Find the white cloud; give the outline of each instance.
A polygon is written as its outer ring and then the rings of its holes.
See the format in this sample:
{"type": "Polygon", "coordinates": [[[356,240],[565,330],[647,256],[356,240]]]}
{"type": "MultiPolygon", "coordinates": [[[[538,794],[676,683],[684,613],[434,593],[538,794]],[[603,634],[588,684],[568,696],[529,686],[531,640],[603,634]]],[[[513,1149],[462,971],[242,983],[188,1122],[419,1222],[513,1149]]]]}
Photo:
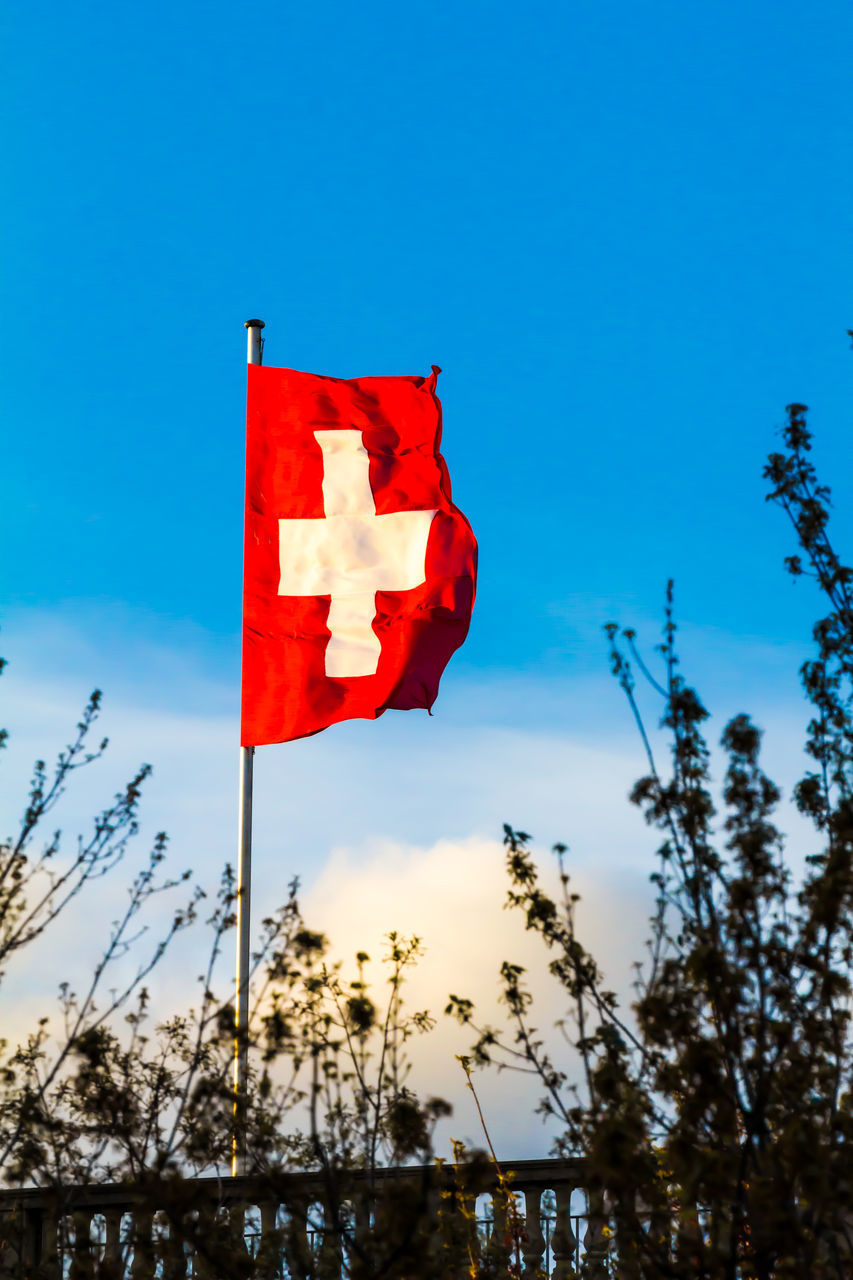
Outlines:
{"type": "MultiPolygon", "coordinates": [[[[523,965],[537,999],[534,1020],[572,1071],[577,1070],[574,1056],[551,1032],[552,1023],[567,1012],[563,994],[547,972],[548,953],[538,938],[525,930],[520,912],[503,910],[508,886],[504,851],[499,842],[473,837],[458,841],[441,840],[426,848],[381,842],[362,850],[336,849],[305,899],[307,918],[332,938],[334,954],[352,971],[355,951],[364,949],[376,963],[388,947],[383,940],[389,929],[424,940],[425,952],[407,984],[406,1003],[410,1010],[426,1008],[439,1016],[435,1031],[412,1045],[413,1081],[420,1090],[453,1099],[456,1114],[439,1130],[443,1142],[451,1135],[482,1145],[483,1139],[456,1055],[470,1051],[473,1034],[440,1014],[450,992],[473,999],[481,1022],[506,1026],[506,1013],[498,1004],[500,964],[505,960],[523,965]]],[[[641,958],[650,898],[641,868],[611,864],[605,875],[584,868],[572,876],[573,888],[582,894],[578,925],[582,940],[593,950],[613,984],[627,996],[633,960],[641,958]]],[[[541,1091],[536,1082],[506,1071],[497,1079],[493,1073],[476,1074],[490,1132],[500,1154],[510,1159],[542,1155],[550,1140],[531,1114],[541,1091]]],[[[544,886],[557,892],[554,861],[546,853],[542,874],[544,886]]],[[[381,966],[374,962],[369,969],[380,991],[381,966]]]]}

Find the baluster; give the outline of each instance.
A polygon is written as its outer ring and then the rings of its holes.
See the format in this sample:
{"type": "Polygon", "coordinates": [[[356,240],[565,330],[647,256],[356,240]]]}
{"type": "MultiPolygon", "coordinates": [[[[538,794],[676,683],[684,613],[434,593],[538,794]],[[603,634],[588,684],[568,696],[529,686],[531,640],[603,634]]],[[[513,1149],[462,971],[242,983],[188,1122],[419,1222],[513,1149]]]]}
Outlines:
{"type": "Polygon", "coordinates": [[[132,1253],[131,1276],[132,1280],[151,1280],[155,1268],[152,1238],[153,1213],[137,1209],[133,1212],[132,1233],[132,1253]]]}
{"type": "Polygon", "coordinates": [[[29,1273],[35,1270],[41,1260],[40,1255],[44,1229],[44,1214],[40,1208],[24,1210],[22,1253],[22,1258],[25,1268],[29,1273]]]}
{"type": "Polygon", "coordinates": [[[40,1223],[37,1211],[26,1209],[19,1203],[10,1206],[6,1200],[6,1206],[0,1212],[0,1276],[20,1276],[25,1270],[28,1275],[36,1265],[38,1244],[40,1237],[40,1223]]]}
{"type": "Polygon", "coordinates": [[[578,1241],[572,1226],[571,1203],[571,1187],[564,1184],[555,1188],[556,1210],[556,1220],[554,1233],[552,1237],[552,1247],[555,1264],[551,1280],[575,1280],[577,1273],[574,1266],[577,1256],[578,1241]]]}
{"type": "Polygon", "coordinates": [[[122,1209],[107,1209],[102,1212],[105,1220],[105,1241],[104,1252],[99,1273],[99,1280],[116,1280],[123,1275],[124,1269],[122,1253],[121,1228],[122,1216],[122,1209]]]}
{"type": "Polygon", "coordinates": [[[452,1203],[454,1213],[458,1244],[464,1251],[463,1256],[470,1250],[476,1250],[478,1243],[478,1231],[476,1213],[476,1192],[462,1185],[457,1184],[456,1192],[452,1203]]]}
{"type": "Polygon", "coordinates": [[[15,1209],[0,1211],[0,1274],[14,1275],[20,1268],[23,1251],[23,1241],[19,1210],[15,1209]]]}
{"type": "Polygon", "coordinates": [[[277,1230],[277,1212],[278,1206],[276,1201],[267,1200],[259,1203],[261,1240],[262,1242],[268,1237],[274,1237],[277,1230]]]}
{"type": "Polygon", "coordinates": [[[338,1206],[338,1219],[327,1199],[323,1205],[323,1226],[317,1262],[318,1274],[321,1280],[338,1280],[342,1273],[342,1253],[340,1223],[345,1211],[343,1205],[338,1206]]]}
{"type": "Polygon", "coordinates": [[[41,1267],[47,1277],[52,1280],[61,1274],[59,1253],[60,1243],[60,1235],[58,1213],[55,1205],[48,1205],[44,1211],[42,1231],[41,1267]]]}
{"type": "Polygon", "coordinates": [[[432,1252],[441,1258],[449,1275],[457,1252],[458,1220],[453,1184],[445,1167],[439,1167],[429,1198],[430,1220],[434,1225],[432,1231],[432,1252]]]}
{"type": "Polygon", "coordinates": [[[184,1280],[187,1272],[187,1257],[184,1245],[184,1232],[182,1228],[182,1221],[176,1222],[164,1214],[158,1216],[156,1236],[157,1252],[162,1262],[162,1280],[184,1280]]]}
{"type": "Polygon", "coordinates": [[[352,1204],[353,1212],[351,1255],[350,1264],[358,1274],[369,1273],[374,1261],[372,1219],[372,1204],[371,1193],[367,1185],[361,1185],[354,1188],[352,1204]]]}
{"type": "Polygon", "coordinates": [[[188,1217],[189,1236],[192,1254],[190,1264],[190,1271],[197,1280],[217,1280],[214,1260],[216,1248],[216,1214],[212,1204],[206,1203],[201,1210],[193,1211],[188,1217]]]}
{"type": "Polygon", "coordinates": [[[94,1211],[90,1209],[75,1211],[73,1216],[74,1232],[74,1243],[69,1274],[69,1280],[86,1280],[94,1275],[94,1260],[92,1255],[91,1232],[91,1225],[94,1215],[94,1211]]]}
{"type": "Polygon", "coordinates": [[[426,1255],[430,1261],[427,1270],[431,1273],[438,1270],[439,1262],[446,1248],[447,1244],[441,1221],[442,1207],[441,1189],[436,1180],[431,1180],[426,1195],[426,1207],[424,1220],[425,1248],[426,1255]]]}
{"type": "Polygon", "coordinates": [[[613,1212],[613,1224],[615,1250],[618,1261],[618,1271],[620,1280],[637,1280],[641,1273],[639,1260],[642,1255],[642,1246],[647,1239],[648,1210],[639,1197],[625,1190],[613,1212]]]}
{"type": "Polygon", "coordinates": [[[248,1245],[245,1237],[247,1205],[245,1201],[235,1201],[230,1204],[227,1213],[226,1235],[229,1249],[233,1249],[239,1256],[249,1252],[248,1245]]]}
{"type": "Polygon", "coordinates": [[[603,1196],[599,1191],[589,1195],[588,1223],[583,1242],[585,1255],[583,1274],[589,1280],[605,1280],[608,1274],[607,1261],[609,1250],[609,1238],[603,1196]]]}
{"type": "Polygon", "coordinates": [[[274,1277],[280,1275],[283,1255],[280,1240],[280,1233],[277,1227],[277,1201],[266,1200],[258,1203],[260,1218],[260,1236],[256,1255],[255,1274],[259,1277],[274,1277]]]}
{"type": "Polygon", "coordinates": [[[525,1225],[521,1249],[524,1265],[522,1273],[522,1280],[534,1280],[542,1274],[542,1261],[546,1244],[545,1237],[542,1230],[541,1211],[541,1189],[535,1188],[524,1190],[525,1212],[525,1225]]]}
{"type": "Polygon", "coordinates": [[[372,1202],[370,1192],[365,1188],[357,1192],[354,1200],[355,1232],[357,1239],[361,1240],[370,1235],[372,1219],[372,1202]]]}
{"type": "Polygon", "coordinates": [[[504,1269],[510,1257],[509,1242],[508,1238],[509,1234],[508,1191],[505,1187],[498,1186],[492,1191],[491,1198],[492,1220],[491,1229],[487,1243],[487,1254],[499,1271],[504,1269]]]}
{"type": "Polygon", "coordinates": [[[308,1236],[307,1205],[303,1199],[294,1199],[287,1202],[288,1219],[284,1237],[284,1255],[291,1280],[310,1280],[313,1272],[313,1258],[308,1236]]]}

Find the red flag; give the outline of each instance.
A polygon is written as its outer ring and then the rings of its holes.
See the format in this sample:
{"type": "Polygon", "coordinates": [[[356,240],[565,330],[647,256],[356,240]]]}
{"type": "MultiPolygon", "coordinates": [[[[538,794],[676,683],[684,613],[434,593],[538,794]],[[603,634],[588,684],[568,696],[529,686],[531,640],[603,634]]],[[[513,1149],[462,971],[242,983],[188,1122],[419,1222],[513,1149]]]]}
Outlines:
{"type": "Polygon", "coordinates": [[[242,743],[247,746],[285,741],[316,732],[341,719],[378,717],[386,709],[432,708],[445,665],[467,633],[474,598],[477,549],[468,521],[452,502],[447,468],[440,453],[441,407],[435,391],[438,368],[430,376],[341,380],[284,369],[248,366],[247,460],[243,616],[242,743]]]}

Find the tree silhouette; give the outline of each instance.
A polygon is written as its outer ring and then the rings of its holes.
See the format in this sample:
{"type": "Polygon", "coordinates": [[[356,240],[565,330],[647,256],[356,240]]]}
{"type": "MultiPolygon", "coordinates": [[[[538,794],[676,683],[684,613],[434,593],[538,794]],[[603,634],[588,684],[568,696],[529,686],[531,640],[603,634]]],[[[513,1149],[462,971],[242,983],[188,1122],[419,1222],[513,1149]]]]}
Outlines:
{"type": "Polygon", "coordinates": [[[648,669],[632,631],[607,626],[611,665],[640,728],[648,765],[630,797],[660,834],[649,957],[641,969],[632,1010],[624,1015],[576,930],[576,903],[563,846],[556,846],[562,894],[545,892],[526,832],[505,828],[510,903],[546,944],[550,971],[566,990],[573,1043],[583,1067],[580,1082],[546,1049],[522,968],[505,963],[501,993],[510,1018],[510,1032],[478,1026],[471,1002],[454,995],[447,1010],[476,1029],[475,1060],[534,1069],[545,1087],[541,1109],[562,1123],[557,1151],[585,1156],[593,1210],[611,1233],[601,1273],[646,1280],[753,1277],[757,1280],[850,1276],[853,1221],[850,1000],[853,942],[853,573],[837,555],[828,535],[830,492],[814,473],[805,405],[787,408],[783,452],[772,452],[765,468],[769,501],[786,511],[800,545],[785,562],[791,575],[812,575],[829,609],[814,626],[815,653],[800,669],[803,688],[812,708],[805,747],[813,763],[793,791],[797,807],[812,823],[815,841],[802,882],[795,884],[774,817],[781,791],[760,767],[761,732],[745,714],[734,716],[721,734],[727,765],[719,801],[713,796],[704,704],[679,671],[672,592],[668,587],[659,682],[648,669]],[[656,760],[636,699],[636,672],[657,687],[670,746],[666,768],[656,760]]]}

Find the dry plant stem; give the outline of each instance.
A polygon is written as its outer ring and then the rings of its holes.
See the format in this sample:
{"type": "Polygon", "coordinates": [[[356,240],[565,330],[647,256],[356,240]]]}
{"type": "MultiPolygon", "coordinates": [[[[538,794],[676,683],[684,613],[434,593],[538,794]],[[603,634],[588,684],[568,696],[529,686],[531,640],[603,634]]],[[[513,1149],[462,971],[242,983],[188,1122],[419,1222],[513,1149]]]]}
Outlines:
{"type": "Polygon", "coordinates": [[[477,1093],[471,1077],[470,1063],[467,1057],[463,1055],[456,1055],[466,1077],[467,1086],[473,1096],[480,1122],[492,1160],[500,1179],[504,1177],[494,1149],[486,1124],[477,1093]]]}
{"type": "Polygon", "coordinates": [[[456,1055],[465,1074],[467,1086],[472,1093],[480,1122],[490,1155],[498,1177],[499,1190],[503,1197],[507,1210],[511,1210],[507,1215],[507,1226],[515,1253],[514,1274],[520,1276],[521,1272],[520,1229],[514,1207],[515,1203],[509,1185],[498,1160],[485,1120],[477,1092],[472,1079],[469,1059],[463,1055],[456,1055]]]}

